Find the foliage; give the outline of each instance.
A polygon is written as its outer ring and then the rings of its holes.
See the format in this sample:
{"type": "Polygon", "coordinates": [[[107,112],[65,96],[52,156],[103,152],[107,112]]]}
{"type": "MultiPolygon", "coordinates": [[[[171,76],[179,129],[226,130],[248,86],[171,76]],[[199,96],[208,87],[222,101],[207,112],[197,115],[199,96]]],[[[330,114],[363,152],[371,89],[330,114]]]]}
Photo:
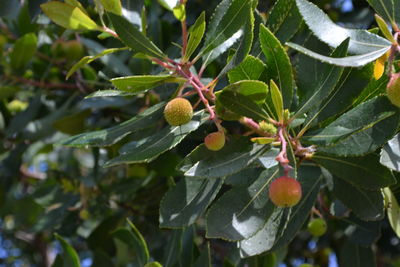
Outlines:
{"type": "Polygon", "coordinates": [[[250,0],[195,1],[179,0],[140,1],[134,0],[87,0],[19,1],[5,0],[0,9],[0,132],[3,142],[0,151],[0,204],[1,242],[6,244],[0,258],[6,265],[59,266],[276,266],[284,261],[288,266],[297,266],[304,262],[324,267],[335,256],[341,266],[398,266],[399,209],[400,148],[399,141],[400,111],[393,99],[399,99],[399,46],[400,1],[364,1],[369,21],[364,28],[370,27],[374,11],[377,27],[369,30],[345,27],[337,23],[338,10],[325,8],[328,1],[278,0],[266,10],[264,1],[250,0]],[[269,198],[270,184],[281,176],[295,178],[301,186],[302,195],[297,205],[278,208],[269,198]],[[187,98],[191,120],[187,123],[167,123],[163,115],[166,104],[176,98],[187,98]],[[317,238],[306,232],[308,221],[322,217],[327,224],[327,233],[317,238]],[[211,140],[215,133],[219,140],[211,140]]]}

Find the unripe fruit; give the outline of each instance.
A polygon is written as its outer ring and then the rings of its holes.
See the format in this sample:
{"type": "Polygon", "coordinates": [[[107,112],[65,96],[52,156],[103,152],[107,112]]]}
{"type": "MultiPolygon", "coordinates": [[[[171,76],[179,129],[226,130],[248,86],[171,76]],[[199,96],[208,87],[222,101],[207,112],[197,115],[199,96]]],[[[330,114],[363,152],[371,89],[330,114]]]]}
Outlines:
{"type": "Polygon", "coordinates": [[[309,264],[302,264],[297,267],[313,267],[313,265],[309,264]]]}
{"type": "Polygon", "coordinates": [[[213,151],[217,151],[223,148],[225,144],[225,135],[223,131],[217,131],[219,132],[214,132],[207,135],[204,140],[205,145],[208,149],[213,151]]]}
{"type": "Polygon", "coordinates": [[[82,45],[79,41],[75,40],[72,40],[68,41],[57,41],[52,45],[51,49],[52,53],[55,57],[62,58],[63,58],[69,61],[74,61],[80,59],[84,54],[84,49],[82,45]]]}
{"type": "Polygon", "coordinates": [[[273,181],[270,185],[269,190],[269,198],[276,206],[281,207],[291,207],[296,205],[300,200],[302,195],[302,191],[301,186],[299,182],[293,178],[285,176],[281,176],[273,181]]]}
{"type": "Polygon", "coordinates": [[[167,122],[172,126],[177,126],[182,125],[187,123],[192,119],[193,115],[193,110],[192,106],[190,102],[184,98],[176,98],[168,102],[164,110],[164,116],[167,122]]]}
{"type": "Polygon", "coordinates": [[[318,237],[324,235],[327,229],[327,226],[326,221],[320,218],[316,218],[318,219],[312,219],[308,224],[307,228],[311,235],[315,236],[313,237],[318,237]]]}
{"type": "Polygon", "coordinates": [[[259,123],[260,129],[261,130],[264,132],[268,133],[272,135],[275,135],[277,132],[277,128],[272,123],[268,123],[268,122],[263,121],[259,123]]]}
{"type": "Polygon", "coordinates": [[[393,74],[387,86],[387,95],[392,104],[398,107],[400,107],[400,73],[395,73],[397,74],[393,74]]]}

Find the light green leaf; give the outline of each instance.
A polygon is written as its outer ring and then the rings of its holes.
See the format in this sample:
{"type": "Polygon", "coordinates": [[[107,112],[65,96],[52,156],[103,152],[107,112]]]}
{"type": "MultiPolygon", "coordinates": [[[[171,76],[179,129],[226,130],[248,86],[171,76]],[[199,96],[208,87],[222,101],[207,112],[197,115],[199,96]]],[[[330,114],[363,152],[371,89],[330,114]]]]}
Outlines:
{"type": "Polygon", "coordinates": [[[386,23],[383,18],[376,14],[375,15],[375,19],[380,29],[383,34],[388,40],[394,44],[396,43],[396,41],[393,36],[386,23]]]}
{"type": "Polygon", "coordinates": [[[204,114],[204,111],[198,111],[189,123],[179,126],[169,126],[157,132],[153,135],[145,138],[141,140],[128,143],[121,148],[120,152],[121,154],[117,157],[112,159],[105,163],[104,167],[108,167],[120,164],[124,164],[145,162],[149,162],[156,158],[160,154],[173,148],[177,145],[190,133],[195,130],[208,119],[208,114],[204,114]]]}
{"type": "Polygon", "coordinates": [[[162,6],[171,11],[172,11],[174,7],[178,5],[179,1],[180,0],[158,0],[158,1],[162,6]]]}
{"type": "Polygon", "coordinates": [[[263,62],[259,59],[250,55],[248,55],[245,59],[244,61],[234,68],[229,71],[228,74],[229,81],[231,84],[234,83],[238,82],[242,80],[258,80],[263,72],[265,71],[265,66],[263,62]]]}
{"type": "Polygon", "coordinates": [[[13,49],[10,55],[12,69],[20,69],[23,67],[31,60],[35,53],[37,48],[37,43],[38,41],[36,35],[33,33],[28,33],[16,41],[13,47],[13,49]]]}
{"type": "Polygon", "coordinates": [[[73,6],[80,8],[81,11],[85,13],[85,14],[89,16],[88,12],[86,10],[81,3],[77,0],[65,0],[65,3],[70,5],[73,6]]]}
{"type": "Polygon", "coordinates": [[[400,236],[400,207],[398,202],[392,191],[388,188],[383,188],[383,192],[385,196],[385,203],[387,203],[387,215],[391,226],[394,231],[399,238],[400,236]]]}
{"type": "Polygon", "coordinates": [[[63,249],[62,260],[63,258],[64,266],[76,267],[81,267],[79,257],[75,249],[64,239],[59,235],[56,233],[55,232],[55,236],[60,243],[63,249]]]}
{"type": "Polygon", "coordinates": [[[78,7],[67,4],[62,2],[56,1],[51,1],[41,5],[43,12],[55,23],[65,28],[75,30],[102,30],[100,26],[99,26],[78,7]]]}
{"type": "Polygon", "coordinates": [[[270,85],[270,92],[271,98],[274,108],[275,114],[277,114],[279,121],[282,122],[284,121],[283,113],[284,113],[283,105],[283,101],[281,92],[278,87],[273,80],[271,80],[270,85]]]}
{"type": "Polygon", "coordinates": [[[109,17],[118,35],[121,39],[123,43],[124,43],[134,51],[143,53],[149,56],[158,58],[162,59],[166,58],[162,51],[141,32],[138,28],[131,24],[128,20],[121,16],[116,15],[112,13],[108,13],[109,17]]]}
{"type": "Polygon", "coordinates": [[[180,4],[176,6],[173,9],[173,13],[176,19],[177,19],[182,22],[186,20],[186,11],[185,6],[184,4],[180,4]]]}
{"type": "MultiPolygon", "coordinates": [[[[280,98],[282,102],[282,94],[283,96],[284,105],[282,105],[282,111],[283,113],[283,107],[289,108],[293,97],[294,81],[290,60],[284,48],[276,37],[272,33],[270,30],[263,25],[260,25],[260,33],[259,35],[261,47],[266,59],[265,65],[266,63],[267,80],[274,80],[278,85],[277,89],[282,91],[280,98]]],[[[277,110],[278,115],[281,111],[277,110]]],[[[271,87],[271,89],[271,95],[273,92],[271,87]]]]}
{"type": "Polygon", "coordinates": [[[193,54],[200,43],[203,37],[205,30],[206,26],[205,17],[205,12],[202,12],[194,24],[190,27],[189,32],[189,37],[186,50],[186,55],[185,53],[184,59],[185,61],[189,60],[192,54],[193,54]]]}
{"type": "Polygon", "coordinates": [[[335,48],[348,38],[350,39],[348,52],[352,54],[368,54],[385,49],[389,49],[391,43],[385,39],[380,37],[365,30],[347,29],[336,25],[325,13],[312,3],[306,0],[296,0],[297,6],[306,23],[312,32],[322,41],[335,48]]]}
{"type": "Polygon", "coordinates": [[[122,15],[122,10],[121,1],[119,0],[100,0],[101,3],[106,11],[111,12],[117,15],[122,15]]]}
{"type": "Polygon", "coordinates": [[[94,56],[88,56],[84,57],[79,61],[71,67],[66,76],[66,80],[67,79],[76,71],[80,68],[81,68],[85,65],[90,63],[99,58],[100,58],[105,55],[128,49],[129,48],[110,48],[112,49],[107,49],[100,53],[94,56]]]}
{"type": "Polygon", "coordinates": [[[128,76],[111,79],[110,82],[120,90],[132,93],[140,93],[165,83],[180,83],[185,81],[185,79],[177,77],[170,75],[145,75],[141,76],[128,76]]]}
{"type": "Polygon", "coordinates": [[[149,262],[151,263],[147,263],[144,267],[164,267],[158,262],[149,262]]]}
{"type": "Polygon", "coordinates": [[[395,184],[396,180],[390,170],[380,164],[378,155],[371,154],[361,157],[351,157],[341,158],[317,153],[313,156],[312,160],[316,162],[333,174],[357,187],[361,187],[366,189],[375,190],[395,184]]]}

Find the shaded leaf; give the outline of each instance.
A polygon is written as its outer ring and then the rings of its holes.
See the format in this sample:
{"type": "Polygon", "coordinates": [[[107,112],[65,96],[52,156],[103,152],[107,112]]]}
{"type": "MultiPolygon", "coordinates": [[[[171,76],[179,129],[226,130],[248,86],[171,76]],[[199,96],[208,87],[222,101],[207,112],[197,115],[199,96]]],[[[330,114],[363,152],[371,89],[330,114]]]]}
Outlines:
{"type": "Polygon", "coordinates": [[[398,28],[400,21],[400,15],[398,11],[399,9],[400,11],[400,2],[396,1],[388,0],[367,0],[369,4],[373,7],[376,12],[383,17],[386,21],[391,23],[393,27],[397,25],[398,28]]]}
{"type": "Polygon", "coordinates": [[[19,69],[23,67],[31,60],[35,53],[37,48],[37,43],[38,41],[36,35],[33,33],[28,33],[16,41],[13,47],[13,49],[10,55],[12,69],[19,69]]]}
{"type": "Polygon", "coordinates": [[[395,136],[382,148],[380,156],[380,163],[385,166],[395,171],[400,172],[400,134],[398,134],[395,136]]]}
{"type": "Polygon", "coordinates": [[[371,247],[366,248],[352,243],[347,240],[342,246],[340,250],[339,257],[339,266],[344,267],[376,267],[376,262],[374,254],[371,247]]]}
{"type": "Polygon", "coordinates": [[[75,249],[64,239],[59,235],[58,234],[54,234],[57,239],[60,243],[63,249],[62,260],[63,258],[64,266],[76,267],[81,267],[79,257],[75,249]]]}
{"type": "Polygon", "coordinates": [[[126,91],[132,93],[139,93],[150,89],[165,83],[177,83],[184,82],[186,79],[175,77],[171,75],[145,75],[141,76],[128,76],[116,78],[110,80],[112,84],[122,91],[126,91]]]}
{"type": "Polygon", "coordinates": [[[263,72],[265,71],[265,66],[263,62],[261,60],[250,55],[248,55],[243,62],[234,68],[229,71],[228,74],[229,81],[231,84],[234,83],[238,82],[242,80],[258,80],[263,72]]]}

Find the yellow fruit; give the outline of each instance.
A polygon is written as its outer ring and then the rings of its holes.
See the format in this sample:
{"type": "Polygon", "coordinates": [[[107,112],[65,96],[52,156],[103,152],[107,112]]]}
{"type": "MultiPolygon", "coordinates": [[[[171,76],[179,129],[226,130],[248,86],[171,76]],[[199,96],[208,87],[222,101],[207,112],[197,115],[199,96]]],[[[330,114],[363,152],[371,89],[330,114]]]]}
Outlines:
{"type": "Polygon", "coordinates": [[[204,140],[205,145],[208,149],[213,151],[217,151],[223,148],[225,144],[225,136],[224,132],[220,131],[216,132],[214,132],[207,135],[204,140]]]}
{"type": "Polygon", "coordinates": [[[176,98],[168,102],[164,110],[164,116],[167,122],[172,126],[177,126],[182,125],[187,123],[192,119],[193,115],[193,109],[191,103],[187,100],[183,98],[176,98]]]}
{"type": "Polygon", "coordinates": [[[400,73],[395,73],[397,74],[393,74],[387,86],[387,95],[392,104],[398,107],[400,107],[400,73]]]}

